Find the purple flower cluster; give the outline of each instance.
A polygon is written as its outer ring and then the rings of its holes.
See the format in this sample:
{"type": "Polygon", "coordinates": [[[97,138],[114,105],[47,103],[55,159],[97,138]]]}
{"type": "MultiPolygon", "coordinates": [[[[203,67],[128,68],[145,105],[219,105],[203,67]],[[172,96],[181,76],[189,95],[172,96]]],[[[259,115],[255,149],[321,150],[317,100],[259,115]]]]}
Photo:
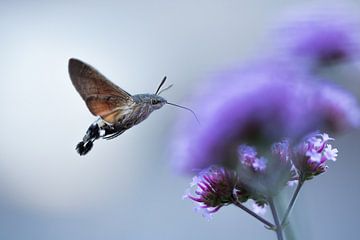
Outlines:
{"type": "Polygon", "coordinates": [[[335,161],[337,156],[338,150],[327,143],[334,139],[325,134],[312,134],[295,146],[290,146],[289,141],[284,141],[273,144],[268,157],[259,156],[255,148],[245,145],[238,146],[238,165],[236,170],[232,170],[225,168],[216,166],[212,166],[202,171],[195,177],[184,197],[192,200],[197,203],[196,211],[201,213],[205,217],[209,218],[222,207],[226,205],[243,203],[252,198],[255,202],[253,209],[259,212],[264,212],[264,207],[270,199],[291,182],[295,179],[302,181],[309,180],[315,176],[325,172],[327,167],[325,163],[329,160],[335,161]],[[193,194],[190,190],[194,188],[193,194]]]}

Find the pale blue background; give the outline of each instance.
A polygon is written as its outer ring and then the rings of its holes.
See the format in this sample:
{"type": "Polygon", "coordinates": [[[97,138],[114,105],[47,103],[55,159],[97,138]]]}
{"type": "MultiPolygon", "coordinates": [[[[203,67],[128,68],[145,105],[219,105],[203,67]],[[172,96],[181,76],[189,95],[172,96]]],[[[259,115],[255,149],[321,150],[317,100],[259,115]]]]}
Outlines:
{"type": "MultiPolygon", "coordinates": [[[[233,207],[223,208],[210,223],[192,211],[192,203],[180,199],[190,180],[190,176],[177,176],[171,169],[168,151],[172,125],[179,110],[167,106],[155,113],[145,122],[112,141],[98,141],[91,153],[85,157],[79,157],[73,149],[94,118],[88,111],[70,81],[67,71],[68,58],[77,57],[95,66],[116,83],[131,93],[154,92],[164,74],[168,75],[168,81],[176,85],[163,96],[174,102],[181,102],[196,83],[210,73],[237,64],[262,53],[270,45],[267,36],[269,27],[284,10],[299,1],[280,0],[268,1],[163,1],[0,1],[0,108],[2,112],[0,123],[0,239],[87,239],[219,239],[225,237],[229,239],[275,239],[275,235],[245,213],[233,207]]],[[[359,132],[354,132],[339,139],[336,144],[340,150],[339,160],[322,176],[306,185],[299,199],[293,220],[299,239],[359,239],[359,171],[360,165],[359,132]]],[[[352,88],[360,90],[360,81],[354,81],[352,88]]]]}

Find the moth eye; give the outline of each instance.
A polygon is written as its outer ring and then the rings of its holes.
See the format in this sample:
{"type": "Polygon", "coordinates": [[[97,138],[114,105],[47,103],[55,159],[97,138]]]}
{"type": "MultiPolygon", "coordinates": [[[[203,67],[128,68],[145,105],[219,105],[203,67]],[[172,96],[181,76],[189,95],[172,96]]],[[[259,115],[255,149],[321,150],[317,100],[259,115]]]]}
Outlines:
{"type": "Polygon", "coordinates": [[[153,99],[151,100],[151,104],[155,105],[156,103],[157,105],[158,101],[153,99]]]}

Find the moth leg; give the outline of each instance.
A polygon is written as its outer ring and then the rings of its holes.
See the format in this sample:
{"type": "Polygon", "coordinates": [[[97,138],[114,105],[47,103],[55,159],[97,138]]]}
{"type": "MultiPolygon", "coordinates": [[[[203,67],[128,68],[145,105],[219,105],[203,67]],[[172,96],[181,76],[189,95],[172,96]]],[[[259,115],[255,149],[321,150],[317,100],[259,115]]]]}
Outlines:
{"type": "Polygon", "coordinates": [[[122,127],[120,127],[116,125],[106,125],[101,129],[104,131],[104,135],[100,137],[102,137],[104,139],[109,140],[114,138],[122,134],[126,129],[122,127]]]}
{"type": "Polygon", "coordinates": [[[103,139],[109,140],[114,138],[122,134],[125,130],[120,130],[122,131],[118,131],[111,134],[103,137],[103,139]]]}

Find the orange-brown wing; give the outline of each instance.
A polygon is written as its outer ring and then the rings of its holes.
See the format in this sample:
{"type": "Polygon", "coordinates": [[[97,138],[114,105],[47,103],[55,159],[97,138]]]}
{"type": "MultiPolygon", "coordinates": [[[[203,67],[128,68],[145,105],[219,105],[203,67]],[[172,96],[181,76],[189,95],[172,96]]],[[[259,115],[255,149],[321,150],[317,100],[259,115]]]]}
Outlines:
{"type": "Polygon", "coordinates": [[[86,102],[87,106],[92,114],[101,117],[106,121],[110,123],[116,122],[116,116],[121,115],[121,112],[129,109],[134,103],[131,95],[110,81],[93,67],[77,59],[69,59],[69,71],[70,77],[74,86],[84,101],[86,102]]]}
{"type": "Polygon", "coordinates": [[[95,115],[101,116],[105,121],[112,124],[117,122],[123,115],[132,110],[132,106],[136,103],[132,102],[127,104],[119,104],[119,100],[118,97],[101,97],[98,96],[94,97],[89,97],[86,101],[86,103],[91,112],[95,115]]]}

